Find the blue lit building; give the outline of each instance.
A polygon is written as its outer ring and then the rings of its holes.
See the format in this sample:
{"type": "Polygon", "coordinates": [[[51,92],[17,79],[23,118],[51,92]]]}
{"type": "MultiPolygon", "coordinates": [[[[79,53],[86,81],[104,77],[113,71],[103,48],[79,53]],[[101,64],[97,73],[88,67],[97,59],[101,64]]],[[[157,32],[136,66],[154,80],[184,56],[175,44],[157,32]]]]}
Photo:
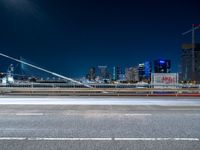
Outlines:
{"type": "Polygon", "coordinates": [[[145,78],[148,80],[150,80],[151,76],[152,68],[152,63],[149,61],[147,61],[144,63],[145,67],[145,78]]]}
{"type": "Polygon", "coordinates": [[[152,65],[150,61],[146,61],[146,62],[139,64],[138,67],[139,81],[148,80],[150,80],[151,76],[152,69],[152,65]]]}
{"type": "Polygon", "coordinates": [[[158,60],[154,60],[154,72],[157,73],[170,73],[171,71],[171,61],[167,59],[156,59],[158,60]]]}

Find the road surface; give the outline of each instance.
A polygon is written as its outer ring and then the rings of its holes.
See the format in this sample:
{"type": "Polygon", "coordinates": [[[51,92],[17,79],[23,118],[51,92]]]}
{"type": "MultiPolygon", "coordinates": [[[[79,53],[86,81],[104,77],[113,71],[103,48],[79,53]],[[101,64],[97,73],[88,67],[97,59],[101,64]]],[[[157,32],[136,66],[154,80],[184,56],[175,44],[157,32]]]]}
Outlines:
{"type": "Polygon", "coordinates": [[[16,98],[10,97],[0,97],[0,149],[3,150],[77,150],[91,149],[126,150],[138,149],[145,150],[153,149],[151,150],[170,150],[174,149],[179,150],[200,150],[200,100],[191,98],[184,99],[164,98],[105,98],[87,98],[65,97],[61,98],[57,97],[52,98],[48,97],[44,98],[40,97],[34,98],[21,97],[16,98]]]}

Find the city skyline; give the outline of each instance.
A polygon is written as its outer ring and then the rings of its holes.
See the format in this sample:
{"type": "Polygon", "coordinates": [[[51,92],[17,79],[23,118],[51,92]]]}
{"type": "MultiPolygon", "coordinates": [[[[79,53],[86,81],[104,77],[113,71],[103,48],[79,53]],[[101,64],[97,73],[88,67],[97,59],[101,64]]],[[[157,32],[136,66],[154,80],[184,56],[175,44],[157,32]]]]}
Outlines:
{"type": "MultiPolygon", "coordinates": [[[[199,24],[199,17],[198,0],[186,1],[188,0],[180,1],[136,1],[132,2],[128,1],[88,1],[84,2],[80,1],[72,2],[50,0],[47,2],[36,0],[23,0],[16,2],[9,0],[2,0],[0,3],[0,17],[2,21],[0,28],[0,51],[14,57],[18,58],[21,56],[40,66],[67,76],[74,77],[84,76],[86,71],[91,67],[101,65],[114,66],[119,65],[124,68],[134,66],[148,60],[152,61],[159,58],[170,59],[172,64],[172,72],[178,72],[178,66],[180,62],[181,44],[191,42],[191,35],[182,36],[181,34],[191,28],[191,24],[199,24]]],[[[8,61],[1,57],[1,69],[4,70],[8,67],[8,61]]],[[[197,31],[196,37],[196,41],[199,42],[199,31],[197,31]]]]}

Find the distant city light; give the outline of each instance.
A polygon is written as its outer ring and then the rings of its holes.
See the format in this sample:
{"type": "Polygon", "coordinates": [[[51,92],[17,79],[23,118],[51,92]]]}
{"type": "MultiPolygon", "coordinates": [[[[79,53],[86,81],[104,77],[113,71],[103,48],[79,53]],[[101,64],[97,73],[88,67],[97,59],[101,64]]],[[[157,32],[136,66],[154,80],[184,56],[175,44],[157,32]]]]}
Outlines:
{"type": "Polygon", "coordinates": [[[162,60],[158,61],[162,64],[164,64],[166,62],[162,60]]]}
{"type": "Polygon", "coordinates": [[[192,24],[194,28],[195,27],[199,27],[200,25],[200,24],[192,24]]]}

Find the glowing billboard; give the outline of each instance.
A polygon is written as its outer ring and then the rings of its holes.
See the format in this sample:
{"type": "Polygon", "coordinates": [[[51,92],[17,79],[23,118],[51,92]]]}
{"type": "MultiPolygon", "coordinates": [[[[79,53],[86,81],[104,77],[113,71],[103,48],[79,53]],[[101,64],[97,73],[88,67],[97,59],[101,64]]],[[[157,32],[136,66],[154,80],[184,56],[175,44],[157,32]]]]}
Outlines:
{"type": "Polygon", "coordinates": [[[176,73],[152,73],[151,80],[151,84],[155,85],[154,86],[154,87],[159,88],[172,88],[176,87],[176,86],[178,83],[178,74],[176,73]]]}

